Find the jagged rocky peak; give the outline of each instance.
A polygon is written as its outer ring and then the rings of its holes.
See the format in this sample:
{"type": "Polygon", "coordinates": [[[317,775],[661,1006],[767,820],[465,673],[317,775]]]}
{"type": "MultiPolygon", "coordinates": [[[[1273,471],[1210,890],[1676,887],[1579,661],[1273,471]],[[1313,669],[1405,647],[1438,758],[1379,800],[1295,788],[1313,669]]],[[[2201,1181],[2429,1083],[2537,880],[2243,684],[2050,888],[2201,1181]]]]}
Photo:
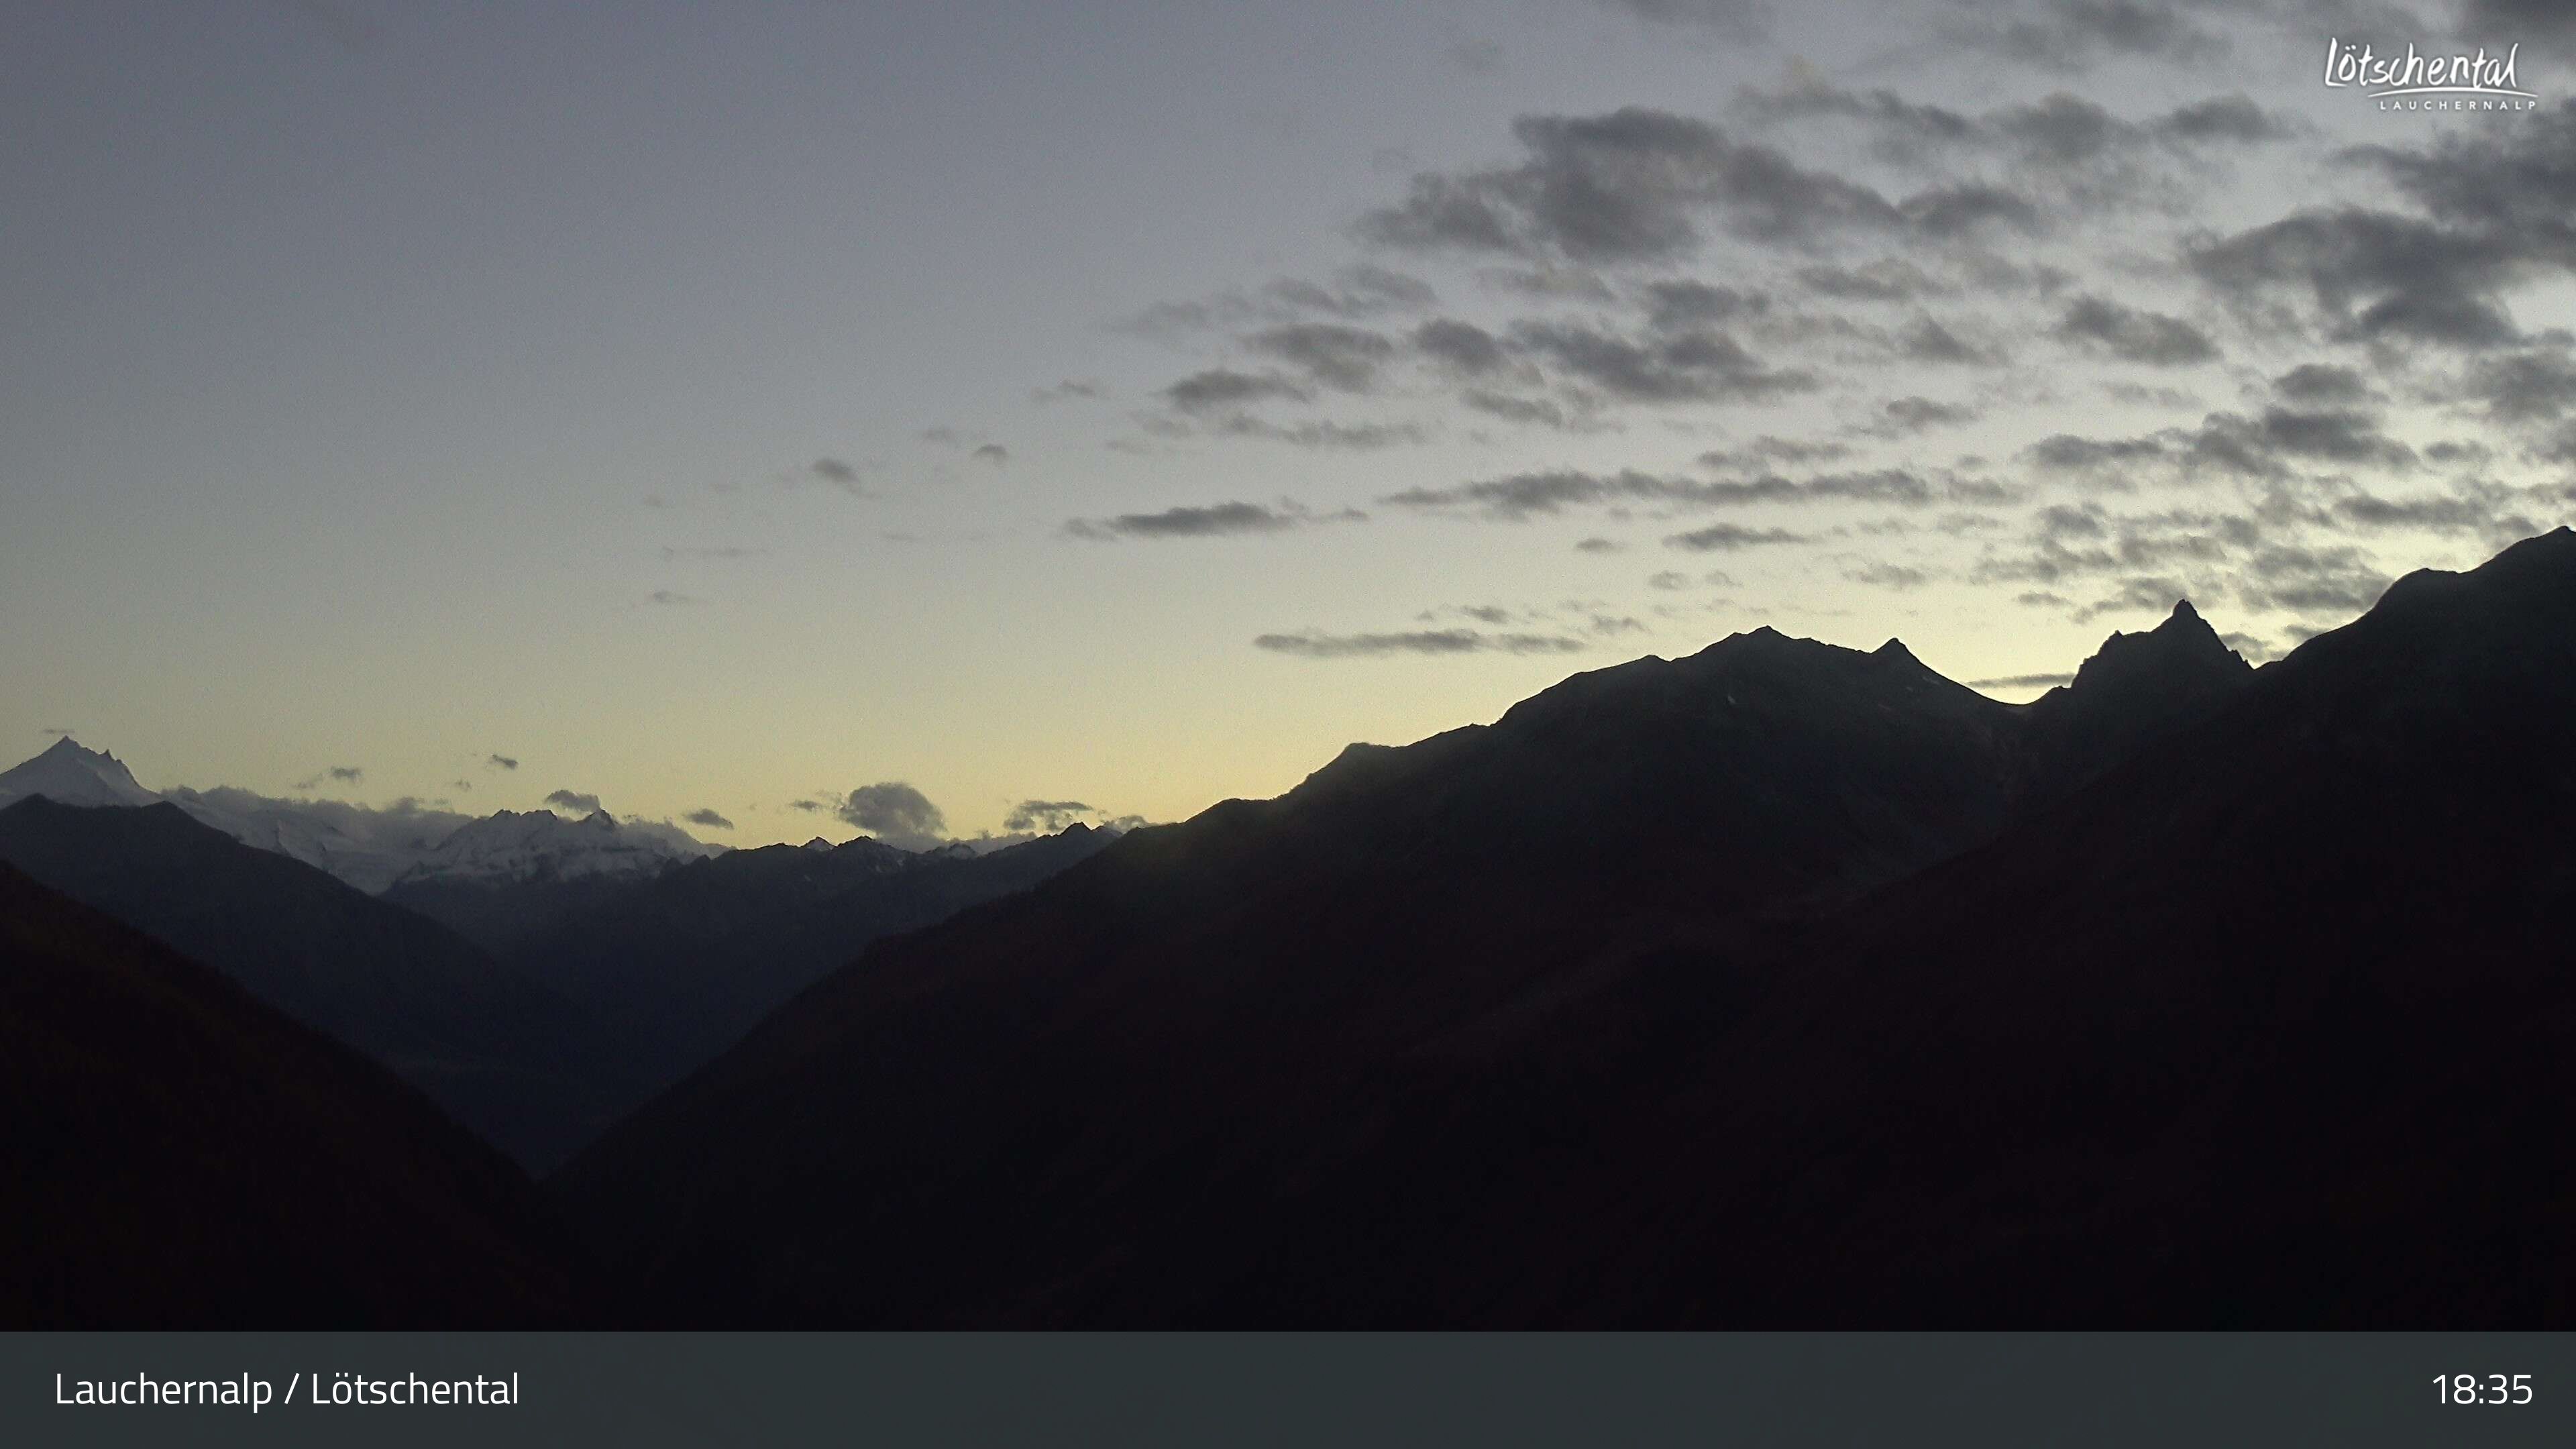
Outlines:
{"type": "Polygon", "coordinates": [[[2107,688],[2122,689],[2140,684],[2179,686],[2241,678],[2253,668],[2238,652],[2230,648],[2187,599],[2178,601],[2168,618],[2152,630],[2135,633],[2113,633],[2079,669],[2070,689],[2078,693],[2107,688]]]}

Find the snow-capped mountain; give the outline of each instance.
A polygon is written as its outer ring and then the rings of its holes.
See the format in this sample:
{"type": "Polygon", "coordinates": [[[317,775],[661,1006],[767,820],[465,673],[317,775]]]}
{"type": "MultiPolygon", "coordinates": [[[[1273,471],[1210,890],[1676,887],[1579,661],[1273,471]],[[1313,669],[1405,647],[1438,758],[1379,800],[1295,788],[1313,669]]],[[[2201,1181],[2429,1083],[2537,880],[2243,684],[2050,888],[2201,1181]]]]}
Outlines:
{"type": "Polygon", "coordinates": [[[399,878],[409,885],[423,882],[493,884],[657,874],[673,865],[717,852],[672,827],[635,823],[622,825],[603,810],[574,820],[538,809],[526,813],[503,811],[456,829],[399,878]]]}
{"type": "Polygon", "coordinates": [[[451,812],[413,807],[379,810],[333,802],[275,799],[224,786],[202,791],[174,786],[165,797],[198,820],[250,846],[287,856],[322,870],[369,894],[378,894],[422,860],[444,838],[472,818],[451,812]]]}
{"type": "Polygon", "coordinates": [[[28,796],[41,795],[59,804],[82,807],[143,806],[162,802],[163,797],[139,785],[129,769],[111,754],[86,750],[67,735],[38,755],[0,774],[0,809],[28,796]]]}
{"type": "Polygon", "coordinates": [[[498,883],[652,875],[673,864],[718,852],[673,825],[636,820],[620,823],[602,812],[574,821],[543,810],[475,817],[404,801],[381,809],[329,800],[281,799],[232,788],[147,790],[113,754],[90,751],[66,736],[40,754],[0,774],[0,809],[32,795],[75,807],[136,807],[166,803],[247,845],[312,865],[369,894],[382,894],[399,881],[498,883]]]}

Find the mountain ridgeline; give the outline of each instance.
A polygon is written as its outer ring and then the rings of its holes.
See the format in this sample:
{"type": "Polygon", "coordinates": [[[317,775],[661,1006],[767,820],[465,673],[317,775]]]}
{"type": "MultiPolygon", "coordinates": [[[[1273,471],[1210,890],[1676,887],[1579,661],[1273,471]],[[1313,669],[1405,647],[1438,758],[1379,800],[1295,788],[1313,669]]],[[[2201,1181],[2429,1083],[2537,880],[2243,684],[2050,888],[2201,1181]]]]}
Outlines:
{"type": "Polygon", "coordinates": [[[430,850],[381,896],[364,893],[296,854],[246,843],[179,802],[141,789],[118,761],[64,742],[1,779],[0,861],[230,977],[262,1001],[383,1063],[532,1170],[545,1170],[737,1038],[764,1014],[877,938],[1028,886],[1099,848],[1111,835],[1082,827],[985,855],[901,852],[864,838],[827,853],[779,847],[706,858],[597,814],[575,821],[540,812],[486,816],[430,850]]]}
{"type": "Polygon", "coordinates": [[[560,1173],[557,1192],[647,1318],[670,1323],[909,1325],[2515,1326],[2569,1323],[2576,1155],[2562,1135],[2576,1007],[2562,927],[2576,905],[2576,536],[2560,529],[2464,574],[2409,575],[2364,619],[2255,671],[2186,606],[2151,634],[2113,638],[2067,687],[2016,708],[1940,678],[1895,643],[1866,654],[1755,631],[1675,662],[1650,659],[1575,677],[1482,726],[1397,749],[1355,747],[1279,800],[1226,802],[1181,825],[1140,831],[1035,889],[888,942],[813,988],[560,1173]]]}
{"type": "Polygon", "coordinates": [[[0,1322],[12,1328],[458,1328],[566,1325],[597,1318],[596,1298],[558,1221],[517,1169],[379,1066],[280,1015],[214,972],[0,864],[0,1140],[8,1144],[11,1184],[0,1196],[0,1322]]]}
{"type": "Polygon", "coordinates": [[[2576,1323],[2576,1146],[2567,1143],[2576,964],[2576,535],[2561,528],[2466,572],[2410,574],[2361,619],[2256,670],[2185,603],[2151,632],[2113,636],[2064,688],[2009,706],[1939,676],[1894,641],[1863,653],[1761,631],[1573,677],[1481,725],[1398,748],[1353,746],[1278,800],[1225,802],[1178,826],[1066,833],[982,856],[851,843],[716,853],[599,816],[498,815],[438,839],[326,822],[241,792],[152,794],[113,759],[64,744],[0,777],[0,1006],[20,1178],[0,1310],[13,1324],[201,1327],[601,1323],[676,1326],[2564,1327],[2576,1323]],[[447,1118],[545,1172],[546,1194],[447,1118]]]}

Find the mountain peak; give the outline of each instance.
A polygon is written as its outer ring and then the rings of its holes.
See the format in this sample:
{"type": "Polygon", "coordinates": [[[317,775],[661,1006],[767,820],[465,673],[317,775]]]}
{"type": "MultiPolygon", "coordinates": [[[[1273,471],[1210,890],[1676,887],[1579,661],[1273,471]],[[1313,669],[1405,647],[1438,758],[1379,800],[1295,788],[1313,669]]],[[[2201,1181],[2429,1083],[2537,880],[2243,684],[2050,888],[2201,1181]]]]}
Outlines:
{"type": "Polygon", "coordinates": [[[2187,600],[2179,600],[2168,617],[2152,630],[2135,633],[2113,633],[2080,667],[2069,689],[2078,694],[2110,690],[2191,688],[2216,676],[2230,679],[2250,673],[2251,667],[2238,653],[2227,646],[2214,629],[2187,600]]]}
{"type": "Polygon", "coordinates": [[[160,802],[163,797],[141,786],[126,766],[111,754],[87,750],[65,735],[36,756],[0,774],[0,806],[27,796],[42,795],[59,804],[87,807],[148,805],[160,802]]]}

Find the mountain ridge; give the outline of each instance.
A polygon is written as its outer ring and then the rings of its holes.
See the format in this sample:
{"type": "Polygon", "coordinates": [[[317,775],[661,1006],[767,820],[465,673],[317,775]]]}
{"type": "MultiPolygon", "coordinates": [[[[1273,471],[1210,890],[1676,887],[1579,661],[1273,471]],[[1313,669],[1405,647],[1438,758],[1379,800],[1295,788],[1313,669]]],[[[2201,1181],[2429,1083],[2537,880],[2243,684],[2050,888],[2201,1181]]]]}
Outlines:
{"type": "MultiPolygon", "coordinates": [[[[1140,831],[1037,889],[882,945],[820,983],[555,1176],[557,1195],[679,1321],[856,1325],[1645,1324],[1868,1326],[2551,1321],[2568,1306],[2478,1271],[2564,1267],[2545,1207],[2576,1172],[2556,1148],[2481,1170],[2408,1123],[2384,1076],[2433,1084],[2493,1041],[2576,1040],[2576,1008],[2532,970],[2537,914],[2576,874],[2540,825],[2576,782],[2546,751],[2576,723],[2569,664],[2576,558],[2562,539],[2446,583],[2414,577],[2363,620],[2254,671],[2184,609],[2044,708],[1991,702],[1884,647],[1867,655],[1754,630],[1677,661],[1642,661],[1575,677],[1480,725],[1398,748],[1353,747],[1278,800],[1226,802],[1183,824],[1140,831]],[[2442,930],[2496,943],[2503,1016],[2415,1007],[2433,1036],[2384,1059],[2343,1044],[2407,1030],[2391,941],[2439,959],[2442,930]],[[2392,1259],[2372,1243],[2432,1246],[2491,1187],[2518,1204],[2497,1247],[2392,1259]],[[2437,780],[2455,769],[2487,791],[2533,767],[2558,783],[2513,803],[2486,844],[2437,780]],[[2414,1200],[2289,1238],[2307,1178],[2414,1200]],[[2137,675],[2162,710],[2152,727],[2089,728],[2092,703],[2137,675]],[[2382,809],[2464,861],[2408,885],[2404,843],[2363,825],[2382,809]],[[2302,922],[2377,974],[2348,980],[2295,949],[2302,922]],[[2368,1125],[2286,1151],[2341,1092],[2368,1125]],[[2187,1190],[2196,1172],[2246,1194],[2242,1224],[2187,1190]],[[2234,1082],[2245,1112],[2199,1149],[2192,1137],[2234,1082]],[[2349,774],[2374,749],[2423,764],[2417,779],[2349,774]],[[2368,1129],[2401,1146],[2410,1174],[2374,1168],[2368,1129]],[[2156,983],[2236,981],[2196,1006],[2156,983]],[[2455,701],[2518,701],[2501,731],[2455,701]],[[2353,891],[2349,927],[2305,912],[2353,891]]],[[[2524,1043],[2496,1050],[2473,1078],[2519,1097],[2475,1109],[2532,1135],[2548,1053],[2524,1043]]]]}

